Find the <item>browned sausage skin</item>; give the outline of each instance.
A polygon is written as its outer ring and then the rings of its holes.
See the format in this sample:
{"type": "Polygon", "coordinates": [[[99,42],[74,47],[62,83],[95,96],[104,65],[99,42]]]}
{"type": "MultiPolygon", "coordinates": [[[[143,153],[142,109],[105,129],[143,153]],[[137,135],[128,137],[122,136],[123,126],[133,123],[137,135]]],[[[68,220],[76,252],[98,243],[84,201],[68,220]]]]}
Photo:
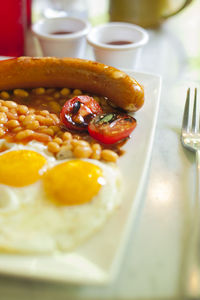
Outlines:
{"type": "Polygon", "coordinates": [[[141,85],[137,81],[118,69],[96,62],[87,60],[72,58],[64,58],[44,57],[40,58],[32,57],[20,57],[13,59],[5,60],[0,62],[0,90],[18,88],[52,87],[64,87],[81,89],[87,92],[93,93],[97,95],[101,95],[109,98],[112,103],[121,108],[128,111],[136,111],[144,104],[144,91],[141,85]]]}

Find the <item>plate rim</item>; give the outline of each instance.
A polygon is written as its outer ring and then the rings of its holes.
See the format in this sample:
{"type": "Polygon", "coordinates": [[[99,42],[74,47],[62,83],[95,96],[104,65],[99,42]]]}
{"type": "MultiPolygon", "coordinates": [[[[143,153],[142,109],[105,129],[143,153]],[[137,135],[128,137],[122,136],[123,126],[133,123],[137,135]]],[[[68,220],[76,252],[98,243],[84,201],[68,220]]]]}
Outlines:
{"type": "Polygon", "coordinates": [[[158,117],[159,110],[160,104],[160,100],[162,85],[162,78],[159,74],[155,74],[150,72],[144,72],[136,71],[128,69],[123,69],[123,71],[142,75],[146,75],[156,79],[158,80],[158,93],[157,100],[154,112],[154,118],[152,123],[152,127],[150,141],[147,154],[145,158],[144,168],[143,169],[141,178],[139,179],[139,183],[134,201],[134,205],[132,205],[130,214],[128,217],[128,223],[124,231],[124,240],[119,247],[120,248],[118,256],[115,260],[113,264],[113,268],[111,270],[110,282],[115,280],[119,271],[119,265],[121,265],[124,256],[123,253],[125,252],[127,243],[128,243],[129,238],[131,229],[131,225],[133,222],[134,217],[133,214],[136,214],[136,210],[138,212],[141,203],[140,199],[142,194],[144,182],[147,180],[147,177],[150,166],[150,162],[152,155],[153,145],[155,138],[155,134],[158,117]],[[138,206],[135,209],[134,206],[138,206]],[[118,262],[118,267],[117,264],[117,260],[118,262]]]}

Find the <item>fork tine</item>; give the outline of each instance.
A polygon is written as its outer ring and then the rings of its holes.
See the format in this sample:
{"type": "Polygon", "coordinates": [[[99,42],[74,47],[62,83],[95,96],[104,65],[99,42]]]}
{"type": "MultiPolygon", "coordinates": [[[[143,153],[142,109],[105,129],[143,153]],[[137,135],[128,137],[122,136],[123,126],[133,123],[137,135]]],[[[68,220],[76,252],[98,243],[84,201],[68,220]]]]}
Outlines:
{"type": "Polygon", "coordinates": [[[192,124],[192,131],[195,132],[197,131],[197,88],[195,88],[194,102],[193,109],[192,124]]]}
{"type": "Polygon", "coordinates": [[[190,88],[188,88],[187,93],[187,95],[185,105],[183,118],[182,127],[182,131],[185,130],[183,131],[188,131],[189,123],[189,112],[190,96],[190,88]]]}

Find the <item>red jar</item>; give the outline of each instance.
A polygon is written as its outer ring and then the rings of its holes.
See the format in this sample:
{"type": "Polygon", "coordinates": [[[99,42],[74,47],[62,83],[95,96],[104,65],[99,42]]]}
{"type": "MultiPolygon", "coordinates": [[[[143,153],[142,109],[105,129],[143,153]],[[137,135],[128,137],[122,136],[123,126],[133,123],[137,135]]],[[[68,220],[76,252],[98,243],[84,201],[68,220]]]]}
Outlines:
{"type": "Polygon", "coordinates": [[[0,56],[19,56],[24,55],[25,34],[27,19],[26,0],[7,0],[1,1],[0,18],[0,56]]]}
{"type": "Polygon", "coordinates": [[[32,0],[26,0],[27,12],[27,27],[30,27],[31,23],[32,19],[31,21],[32,17],[32,0]]]}

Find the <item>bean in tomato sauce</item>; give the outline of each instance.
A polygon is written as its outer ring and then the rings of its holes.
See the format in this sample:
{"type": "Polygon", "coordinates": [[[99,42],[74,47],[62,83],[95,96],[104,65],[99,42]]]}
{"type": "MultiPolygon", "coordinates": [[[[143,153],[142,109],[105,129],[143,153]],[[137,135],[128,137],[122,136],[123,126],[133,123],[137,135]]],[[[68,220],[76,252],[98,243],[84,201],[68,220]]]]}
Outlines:
{"type": "MultiPolygon", "coordinates": [[[[73,90],[66,87],[62,88],[49,88],[40,87],[33,89],[19,89],[4,91],[0,91],[0,139],[4,139],[10,142],[21,143],[25,144],[31,140],[35,140],[47,145],[48,150],[58,158],[63,157],[63,153],[71,152],[74,157],[85,157],[100,160],[116,161],[119,155],[123,154],[122,146],[125,141],[122,141],[115,145],[105,145],[98,143],[85,132],[75,132],[72,130],[66,130],[60,120],[60,112],[66,101],[76,96],[83,95],[88,95],[80,90],[76,89],[73,90]],[[108,154],[103,150],[109,150],[108,154]]],[[[94,98],[100,105],[104,112],[112,112],[114,108],[109,105],[107,98],[89,95],[94,97],[94,98]]]]}

